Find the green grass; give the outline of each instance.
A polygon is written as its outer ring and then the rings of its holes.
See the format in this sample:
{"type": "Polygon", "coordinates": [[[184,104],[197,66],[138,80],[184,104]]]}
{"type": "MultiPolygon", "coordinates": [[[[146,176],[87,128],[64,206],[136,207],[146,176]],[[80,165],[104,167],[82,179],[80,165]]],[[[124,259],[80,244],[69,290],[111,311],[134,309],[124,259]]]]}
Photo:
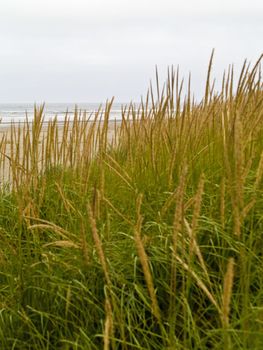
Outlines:
{"type": "Polygon", "coordinates": [[[252,69],[244,65],[237,88],[234,91],[231,71],[224,80],[221,92],[214,93],[210,83],[211,60],[208,73],[205,95],[201,103],[192,102],[191,95],[183,100],[177,75],[171,70],[162,94],[158,89],[156,100],[151,88],[138,114],[131,104],[123,111],[122,125],[117,125],[113,138],[109,138],[109,113],[113,101],[108,102],[105,111],[98,112],[95,121],[82,120],[76,109],[73,125],[66,121],[60,138],[56,121],[49,124],[48,131],[43,134],[43,108],[36,109],[33,129],[28,124],[12,130],[10,140],[2,137],[0,166],[3,180],[10,179],[2,188],[0,199],[0,349],[183,349],[263,349],[263,266],[262,262],[263,228],[263,95],[259,60],[252,69]]]}

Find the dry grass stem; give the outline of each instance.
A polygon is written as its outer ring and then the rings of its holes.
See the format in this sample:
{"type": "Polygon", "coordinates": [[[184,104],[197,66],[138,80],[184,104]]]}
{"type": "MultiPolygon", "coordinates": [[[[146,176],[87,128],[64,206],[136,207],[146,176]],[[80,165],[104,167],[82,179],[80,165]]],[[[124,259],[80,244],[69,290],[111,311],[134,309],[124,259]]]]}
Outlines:
{"type": "Polygon", "coordinates": [[[139,196],[137,202],[136,208],[137,212],[137,223],[134,229],[134,238],[135,244],[140,261],[140,262],[142,266],[146,284],[147,286],[152,305],[152,311],[154,315],[159,322],[161,322],[161,316],[159,307],[155,292],[152,275],[150,269],[149,264],[149,260],[144,247],[143,242],[141,238],[141,233],[142,217],[140,213],[141,204],[142,198],[142,196],[139,196]]]}
{"type": "Polygon", "coordinates": [[[200,288],[205,294],[210,301],[215,307],[220,315],[221,315],[221,310],[216,300],[203,282],[194,271],[190,269],[188,265],[184,262],[183,261],[180,257],[176,256],[176,259],[186,271],[188,271],[192,277],[193,277],[197,284],[200,288]]]}
{"type": "Polygon", "coordinates": [[[234,263],[234,258],[230,258],[228,262],[227,267],[226,273],[224,277],[224,282],[222,300],[222,323],[224,328],[226,328],[229,326],[229,322],[230,306],[232,293],[234,276],[234,267],[235,261],[234,263]]]}
{"type": "Polygon", "coordinates": [[[93,238],[98,256],[103,270],[105,279],[109,287],[111,284],[111,282],[107,264],[103,249],[102,243],[100,237],[98,233],[95,219],[90,206],[88,203],[87,207],[88,215],[91,227],[92,233],[93,238]]]}

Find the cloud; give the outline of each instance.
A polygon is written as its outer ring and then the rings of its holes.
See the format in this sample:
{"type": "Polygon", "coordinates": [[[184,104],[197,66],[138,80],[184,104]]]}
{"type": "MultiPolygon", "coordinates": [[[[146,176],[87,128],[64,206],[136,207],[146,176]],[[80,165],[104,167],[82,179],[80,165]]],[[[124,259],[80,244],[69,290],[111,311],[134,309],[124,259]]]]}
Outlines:
{"type": "Polygon", "coordinates": [[[214,71],[219,76],[228,63],[234,62],[238,69],[245,58],[255,61],[260,54],[263,29],[261,22],[262,14],[262,6],[260,1],[253,0],[249,3],[242,0],[223,1],[193,0],[184,1],[168,0],[136,0],[132,2],[127,0],[96,1],[78,0],[71,1],[51,0],[41,1],[25,0],[21,1],[9,0],[2,4],[0,16],[0,78],[3,83],[0,89],[0,98],[12,100],[24,98],[28,101],[35,96],[39,99],[65,100],[70,98],[70,92],[81,100],[87,95],[83,91],[84,86],[91,99],[100,100],[102,96],[115,94],[121,99],[138,99],[144,87],[154,73],[155,63],[159,66],[161,72],[165,72],[168,65],[180,65],[182,72],[186,74],[191,70],[194,82],[193,87],[199,91],[206,71],[207,63],[212,48],[216,48],[214,71]]]}

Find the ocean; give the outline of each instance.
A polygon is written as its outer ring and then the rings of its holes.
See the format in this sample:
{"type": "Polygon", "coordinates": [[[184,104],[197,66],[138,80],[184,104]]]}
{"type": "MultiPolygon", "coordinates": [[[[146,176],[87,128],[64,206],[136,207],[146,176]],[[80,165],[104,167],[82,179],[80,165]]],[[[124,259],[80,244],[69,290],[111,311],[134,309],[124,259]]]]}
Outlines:
{"type": "MultiPolygon", "coordinates": [[[[46,103],[44,110],[44,121],[47,122],[53,119],[56,115],[58,122],[63,122],[65,118],[66,113],[68,113],[68,118],[73,118],[74,114],[75,107],[77,106],[78,110],[82,111],[86,111],[88,116],[91,115],[91,121],[94,117],[94,114],[98,109],[100,105],[99,103],[81,103],[77,104],[69,103],[46,103]]],[[[33,120],[34,107],[34,103],[0,103],[0,118],[1,122],[0,125],[6,125],[6,124],[23,122],[26,118],[26,114],[29,121],[33,120]]],[[[121,120],[121,107],[127,104],[114,103],[111,109],[110,120],[121,120]]]]}

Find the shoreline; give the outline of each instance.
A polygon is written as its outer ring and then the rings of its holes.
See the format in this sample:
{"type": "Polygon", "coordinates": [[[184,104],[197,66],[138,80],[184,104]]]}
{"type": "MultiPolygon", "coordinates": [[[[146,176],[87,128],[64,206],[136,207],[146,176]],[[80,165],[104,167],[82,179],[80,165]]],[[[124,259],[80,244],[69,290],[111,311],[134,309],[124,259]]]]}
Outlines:
{"type": "MultiPolygon", "coordinates": [[[[55,121],[44,122],[40,125],[36,124],[37,129],[37,134],[33,136],[33,122],[29,122],[5,124],[0,123],[0,187],[6,183],[13,184],[12,178],[16,173],[23,177],[22,173],[30,173],[32,169],[33,158],[36,153],[40,163],[39,170],[45,167],[48,162],[46,158],[50,157],[49,161],[55,165],[60,161],[64,162],[64,158],[59,160],[59,156],[67,157],[70,148],[74,149],[74,152],[80,153],[84,151],[86,146],[93,153],[98,145],[96,139],[99,127],[102,133],[103,120],[97,121],[79,119],[77,122],[66,120],[62,122],[54,120],[55,121]],[[57,155],[53,157],[49,155],[49,147],[56,149],[57,155]],[[38,147],[34,147],[37,143],[38,147]],[[37,152],[35,148],[38,148],[37,152]]],[[[107,140],[108,144],[112,143],[117,132],[121,125],[121,120],[117,121],[108,121],[107,140]]]]}

